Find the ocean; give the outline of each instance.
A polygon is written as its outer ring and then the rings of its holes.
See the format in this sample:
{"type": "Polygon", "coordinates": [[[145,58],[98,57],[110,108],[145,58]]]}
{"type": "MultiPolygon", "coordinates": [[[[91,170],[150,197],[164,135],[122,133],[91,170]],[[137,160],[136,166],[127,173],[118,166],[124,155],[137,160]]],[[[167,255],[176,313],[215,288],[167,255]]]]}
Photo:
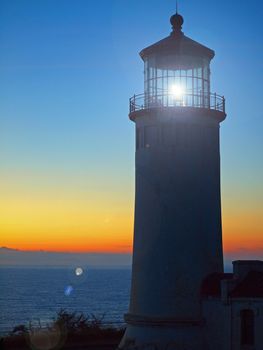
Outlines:
{"type": "Polygon", "coordinates": [[[130,287],[131,273],[131,269],[119,269],[59,268],[0,268],[0,334],[3,335],[11,331],[15,326],[23,324],[41,324],[43,327],[53,320],[60,309],[64,309],[70,312],[75,311],[82,312],[86,315],[94,315],[100,319],[104,314],[102,323],[106,325],[113,325],[120,326],[124,324],[123,316],[128,310],[130,287]]]}

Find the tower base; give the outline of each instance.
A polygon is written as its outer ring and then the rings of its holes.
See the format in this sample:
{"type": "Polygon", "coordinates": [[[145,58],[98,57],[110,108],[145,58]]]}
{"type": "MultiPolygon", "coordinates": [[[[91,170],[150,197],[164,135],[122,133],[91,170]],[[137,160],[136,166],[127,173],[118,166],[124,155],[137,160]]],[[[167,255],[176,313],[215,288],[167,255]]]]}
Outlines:
{"type": "Polygon", "coordinates": [[[120,350],[209,350],[209,349],[204,339],[203,330],[204,326],[200,323],[188,321],[184,322],[178,322],[172,323],[171,321],[167,322],[164,321],[158,325],[158,323],[146,324],[128,324],[125,334],[118,348],[120,350]]]}

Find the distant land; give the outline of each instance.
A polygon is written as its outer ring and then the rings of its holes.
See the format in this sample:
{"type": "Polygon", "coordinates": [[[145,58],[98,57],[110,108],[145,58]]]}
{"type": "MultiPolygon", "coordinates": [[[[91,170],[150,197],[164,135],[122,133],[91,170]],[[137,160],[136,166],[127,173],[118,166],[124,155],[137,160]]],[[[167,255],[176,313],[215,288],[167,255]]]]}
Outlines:
{"type": "MultiPolygon", "coordinates": [[[[131,268],[132,260],[131,254],[119,253],[76,253],[64,252],[34,251],[27,251],[5,247],[0,247],[0,267],[58,267],[63,267],[86,266],[93,268],[131,268]]],[[[244,248],[237,249],[239,250],[224,253],[225,263],[225,270],[228,272],[232,270],[232,261],[237,260],[263,260],[263,248],[259,248],[255,250],[252,250],[244,248]]]]}
{"type": "Polygon", "coordinates": [[[131,268],[131,254],[120,254],[98,253],[75,253],[59,252],[37,251],[25,251],[17,249],[11,249],[7,247],[0,247],[0,267],[33,267],[59,267],[82,266],[87,266],[93,268],[131,268]]]}

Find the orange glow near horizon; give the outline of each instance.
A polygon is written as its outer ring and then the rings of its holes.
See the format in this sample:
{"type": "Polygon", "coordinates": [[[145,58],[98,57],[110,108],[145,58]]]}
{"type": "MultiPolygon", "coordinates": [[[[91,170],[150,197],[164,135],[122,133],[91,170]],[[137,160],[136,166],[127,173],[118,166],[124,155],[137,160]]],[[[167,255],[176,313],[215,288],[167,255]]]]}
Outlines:
{"type": "Polygon", "coordinates": [[[32,184],[19,184],[6,179],[5,184],[10,184],[1,189],[0,210],[0,228],[1,234],[0,245],[13,249],[30,250],[41,250],[61,252],[90,252],[125,253],[132,252],[132,229],[133,225],[132,206],[130,195],[117,190],[113,187],[106,190],[89,189],[88,193],[83,190],[84,181],[90,182],[86,179],[71,188],[64,184],[48,187],[36,183],[32,189],[32,184]]]}
{"type": "MultiPolygon", "coordinates": [[[[127,204],[125,208],[118,208],[116,213],[112,208],[110,213],[98,208],[94,205],[92,209],[85,203],[73,204],[74,210],[70,211],[69,203],[63,201],[63,208],[61,203],[56,207],[57,203],[46,205],[27,202],[27,205],[17,202],[11,201],[8,203],[6,202],[4,207],[0,205],[2,214],[1,223],[1,246],[5,246],[10,248],[30,251],[37,250],[42,250],[54,252],[74,252],[83,253],[87,252],[114,253],[132,253],[132,247],[133,213],[133,208],[127,204]]],[[[262,229],[263,221],[261,214],[256,212],[243,215],[225,215],[223,222],[223,230],[224,252],[230,254],[243,249],[245,249],[256,252],[263,247],[262,229]]]]}
{"type": "MultiPolygon", "coordinates": [[[[104,210],[94,205],[92,209],[88,204],[74,202],[73,206],[70,211],[70,205],[66,201],[59,203],[52,203],[41,204],[27,202],[22,203],[11,200],[0,207],[2,213],[1,222],[1,246],[5,246],[10,248],[24,250],[43,250],[57,252],[72,252],[131,253],[132,249],[133,209],[128,203],[124,208],[115,208],[115,214],[112,206],[110,213],[104,210]]],[[[230,254],[243,249],[258,252],[263,246],[262,230],[263,222],[262,216],[257,212],[240,215],[224,215],[223,224],[224,252],[230,254]]]]}
{"type": "Polygon", "coordinates": [[[225,199],[223,198],[223,233],[224,253],[228,256],[236,256],[241,259],[246,258],[252,259],[262,257],[263,247],[263,219],[261,201],[261,190],[247,190],[248,193],[237,192],[232,194],[232,200],[230,200],[227,194],[231,193],[231,190],[225,189],[225,199]]]}
{"type": "MultiPolygon", "coordinates": [[[[18,182],[16,175],[5,179],[5,187],[1,187],[0,210],[0,229],[1,233],[0,246],[29,251],[42,250],[54,252],[74,252],[83,253],[87,252],[100,253],[132,253],[134,205],[134,189],[129,184],[125,183],[121,186],[110,179],[105,191],[101,186],[88,188],[88,191],[83,190],[85,183],[95,180],[84,177],[76,184],[70,186],[62,181],[57,181],[55,186],[49,180],[45,182],[42,178],[34,183],[32,178],[26,179],[20,174],[18,182]],[[126,192],[127,187],[130,191],[126,192]]],[[[241,201],[239,197],[235,200],[230,201],[227,197],[223,195],[223,230],[224,252],[229,255],[240,252],[241,258],[244,251],[248,251],[252,254],[259,254],[263,249],[263,238],[262,234],[263,218],[261,207],[258,202],[241,201]]]]}

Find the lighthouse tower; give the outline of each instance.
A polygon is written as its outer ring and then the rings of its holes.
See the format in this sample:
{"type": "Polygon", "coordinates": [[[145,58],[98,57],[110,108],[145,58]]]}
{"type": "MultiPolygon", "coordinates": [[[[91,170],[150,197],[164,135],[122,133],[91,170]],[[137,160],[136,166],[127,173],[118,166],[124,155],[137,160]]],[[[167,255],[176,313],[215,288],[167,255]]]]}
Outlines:
{"type": "Polygon", "coordinates": [[[171,19],[172,33],[166,38],[142,50],[140,55],[145,65],[145,89],[143,94],[133,96],[130,100],[130,118],[136,125],[136,193],[134,239],[131,295],[129,312],[125,317],[127,324],[127,330],[120,345],[121,349],[133,349],[208,350],[204,334],[204,320],[201,309],[200,288],[204,279],[212,273],[223,272],[220,179],[220,158],[219,135],[220,123],[226,118],[224,98],[210,92],[210,63],[214,56],[214,51],[196,42],[184,35],[182,31],[183,17],[177,13],[171,19]]]}

